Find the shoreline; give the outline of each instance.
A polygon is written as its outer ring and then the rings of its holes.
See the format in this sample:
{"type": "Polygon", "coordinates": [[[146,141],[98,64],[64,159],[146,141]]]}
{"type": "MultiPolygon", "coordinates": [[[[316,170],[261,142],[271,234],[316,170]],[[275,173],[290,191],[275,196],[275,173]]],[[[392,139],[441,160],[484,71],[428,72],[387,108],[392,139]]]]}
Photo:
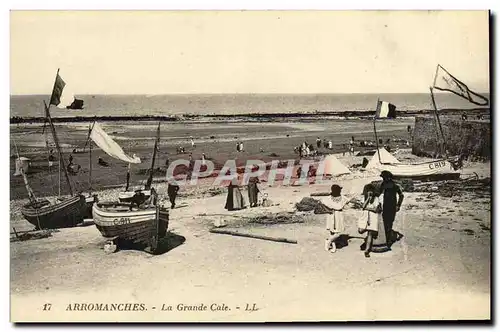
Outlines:
{"type": "MultiPolygon", "coordinates": [[[[326,120],[325,117],[332,120],[349,118],[372,119],[376,111],[368,110],[364,111],[360,110],[351,110],[349,111],[327,111],[305,112],[277,113],[253,113],[231,114],[193,114],[171,115],[148,115],[126,116],[116,115],[104,116],[80,115],[60,117],[52,117],[53,123],[69,123],[94,121],[153,121],[184,122],[195,122],[200,121],[205,122],[260,121],[277,121],[291,119],[299,119],[302,121],[315,121],[319,119],[326,120]]],[[[10,124],[33,123],[42,123],[46,121],[46,117],[24,117],[14,116],[10,118],[10,124]]],[[[434,111],[429,109],[414,111],[397,111],[397,117],[404,118],[430,114],[434,111]]],[[[441,116],[460,115],[464,110],[462,109],[440,109],[441,116]]],[[[480,113],[489,112],[491,108],[474,108],[466,110],[470,115],[480,113]]]]}

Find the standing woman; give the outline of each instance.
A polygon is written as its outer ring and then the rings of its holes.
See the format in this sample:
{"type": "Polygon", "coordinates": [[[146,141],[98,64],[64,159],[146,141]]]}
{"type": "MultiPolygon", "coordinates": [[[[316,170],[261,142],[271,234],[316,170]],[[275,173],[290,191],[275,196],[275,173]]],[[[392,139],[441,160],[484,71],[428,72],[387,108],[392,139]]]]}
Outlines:
{"type": "Polygon", "coordinates": [[[250,207],[257,207],[259,189],[258,188],[257,184],[260,183],[259,178],[257,177],[253,177],[249,179],[248,190],[249,201],[250,207]]]}
{"type": "Polygon", "coordinates": [[[359,226],[358,224],[358,232],[362,234],[362,233],[367,232],[367,236],[365,240],[365,251],[364,253],[365,257],[370,257],[370,253],[372,250],[374,239],[378,239],[379,230],[384,228],[380,228],[381,218],[381,214],[382,210],[379,198],[379,194],[377,188],[371,183],[364,186],[363,193],[365,201],[363,207],[364,213],[359,226]]]}
{"type": "Polygon", "coordinates": [[[388,244],[389,248],[395,241],[395,235],[393,229],[393,225],[395,220],[396,214],[400,210],[404,197],[401,186],[395,182],[394,182],[392,173],[386,170],[381,172],[381,176],[383,180],[381,185],[380,192],[383,196],[383,209],[382,216],[384,223],[384,229],[388,244]]]}

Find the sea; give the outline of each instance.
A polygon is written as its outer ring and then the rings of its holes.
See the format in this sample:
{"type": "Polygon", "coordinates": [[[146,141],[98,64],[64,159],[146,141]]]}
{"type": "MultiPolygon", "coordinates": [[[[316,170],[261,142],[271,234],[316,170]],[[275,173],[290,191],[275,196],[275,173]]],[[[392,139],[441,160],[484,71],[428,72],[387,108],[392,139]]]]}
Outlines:
{"type": "MultiPolygon", "coordinates": [[[[81,116],[145,116],[218,115],[259,113],[263,114],[284,113],[301,113],[333,111],[374,111],[378,99],[389,102],[395,105],[397,110],[403,112],[433,109],[430,93],[411,94],[188,94],[166,95],[75,95],[75,97],[84,101],[84,108],[80,110],[74,110],[60,109],[56,107],[51,107],[51,116],[56,117],[81,116]]],[[[44,117],[44,109],[43,102],[51,98],[47,95],[10,95],[10,117],[44,117]]],[[[438,109],[469,109],[478,107],[451,93],[440,93],[435,95],[438,109]]],[[[490,94],[484,94],[488,99],[490,94]]]]}

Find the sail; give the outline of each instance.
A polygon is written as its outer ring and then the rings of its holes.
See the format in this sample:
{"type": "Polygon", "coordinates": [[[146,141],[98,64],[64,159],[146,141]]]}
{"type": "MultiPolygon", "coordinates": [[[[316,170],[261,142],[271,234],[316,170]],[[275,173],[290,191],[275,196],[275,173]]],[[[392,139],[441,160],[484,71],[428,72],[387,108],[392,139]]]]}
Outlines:
{"type": "Polygon", "coordinates": [[[118,144],[105,132],[97,122],[95,122],[91,132],[90,137],[103,151],[113,158],[121,160],[125,162],[137,164],[141,162],[140,158],[134,155],[133,157],[128,156],[118,144]]]}

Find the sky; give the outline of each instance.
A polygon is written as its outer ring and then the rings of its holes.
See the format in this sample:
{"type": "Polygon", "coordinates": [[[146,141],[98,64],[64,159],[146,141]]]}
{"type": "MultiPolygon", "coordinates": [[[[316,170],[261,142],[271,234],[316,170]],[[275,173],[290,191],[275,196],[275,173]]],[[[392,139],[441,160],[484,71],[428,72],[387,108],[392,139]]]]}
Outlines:
{"type": "Polygon", "coordinates": [[[10,94],[51,94],[57,68],[67,84],[67,89],[76,94],[159,94],[182,93],[428,93],[438,63],[474,90],[483,92],[489,90],[489,42],[488,11],[214,11],[10,11],[10,94]]]}

